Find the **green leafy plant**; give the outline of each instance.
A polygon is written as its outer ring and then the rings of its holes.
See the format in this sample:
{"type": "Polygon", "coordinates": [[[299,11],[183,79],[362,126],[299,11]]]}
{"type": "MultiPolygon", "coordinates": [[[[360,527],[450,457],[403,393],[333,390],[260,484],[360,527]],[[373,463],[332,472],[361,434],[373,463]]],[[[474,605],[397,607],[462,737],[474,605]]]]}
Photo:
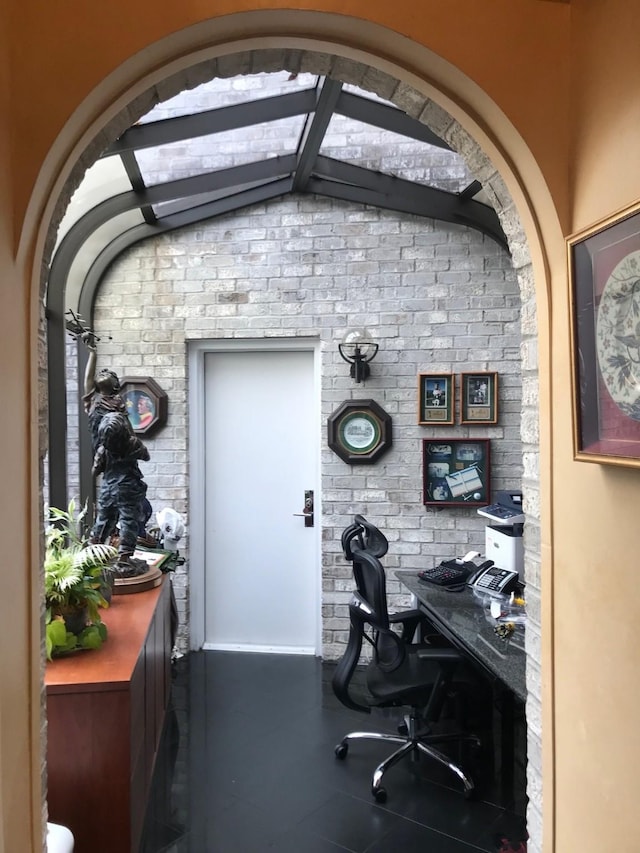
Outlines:
{"type": "Polygon", "coordinates": [[[49,658],[76,650],[99,648],[107,637],[107,629],[101,618],[100,609],[108,606],[108,592],[110,588],[110,568],[117,557],[117,550],[109,545],[88,543],[83,532],[83,521],[86,516],[86,506],[76,515],[76,502],[72,499],[67,510],[51,508],[46,536],[44,571],[45,580],[46,630],[46,651],[49,658]]]}

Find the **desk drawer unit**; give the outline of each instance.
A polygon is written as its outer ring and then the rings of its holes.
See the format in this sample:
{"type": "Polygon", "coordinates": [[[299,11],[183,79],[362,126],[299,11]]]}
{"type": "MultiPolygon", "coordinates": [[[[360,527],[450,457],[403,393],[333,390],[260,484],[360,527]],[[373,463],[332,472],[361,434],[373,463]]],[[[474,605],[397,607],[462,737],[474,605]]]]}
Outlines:
{"type": "Polygon", "coordinates": [[[170,582],[166,576],[160,587],[140,593],[116,596],[103,616],[109,631],[108,640],[100,650],[80,653],[48,663],[45,679],[47,695],[47,760],[49,820],[68,826],[75,836],[75,853],[138,853],[150,783],[169,697],[170,679],[170,582]]]}

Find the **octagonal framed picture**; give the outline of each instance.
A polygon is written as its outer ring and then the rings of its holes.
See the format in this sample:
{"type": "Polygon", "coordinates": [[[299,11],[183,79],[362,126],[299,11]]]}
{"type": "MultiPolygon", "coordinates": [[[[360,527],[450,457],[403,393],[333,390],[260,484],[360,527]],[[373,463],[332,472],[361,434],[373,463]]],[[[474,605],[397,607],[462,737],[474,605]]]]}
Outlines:
{"type": "Polygon", "coordinates": [[[127,376],[122,378],[120,395],[124,401],[129,419],[135,433],[148,435],[165,424],[167,419],[168,398],[166,393],[153,378],[127,376]]]}
{"type": "Polygon", "coordinates": [[[366,400],[349,400],[342,403],[328,418],[328,445],[347,464],[370,464],[376,462],[392,445],[392,418],[375,400],[366,400]]]}

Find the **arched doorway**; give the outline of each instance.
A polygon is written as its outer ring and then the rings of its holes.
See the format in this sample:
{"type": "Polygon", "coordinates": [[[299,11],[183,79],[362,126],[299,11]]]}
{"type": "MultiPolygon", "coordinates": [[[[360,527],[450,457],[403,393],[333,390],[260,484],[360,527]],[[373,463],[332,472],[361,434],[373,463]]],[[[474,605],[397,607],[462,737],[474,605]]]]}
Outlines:
{"type": "MultiPolygon", "coordinates": [[[[241,73],[256,62],[268,68],[273,66],[313,68],[316,62],[334,61],[333,73],[345,80],[367,85],[374,92],[385,95],[390,87],[390,100],[410,114],[418,117],[455,149],[463,153],[471,169],[482,178],[483,184],[491,195],[508,237],[521,286],[523,300],[525,369],[530,401],[523,414],[527,485],[531,523],[526,545],[527,577],[538,578],[541,493],[536,477],[539,470],[537,384],[536,337],[536,291],[533,268],[526,241],[535,233],[521,225],[521,217],[529,224],[534,218],[523,193],[517,201],[526,205],[517,209],[505,182],[516,187],[520,177],[514,174],[503,155],[498,157],[500,168],[496,168],[466,127],[473,129],[474,123],[461,106],[442,96],[447,105],[456,105],[457,119],[438,103],[438,90],[397,65],[395,75],[389,73],[389,62],[377,60],[376,55],[344,49],[340,44],[334,45],[336,53],[323,51],[296,49],[283,37],[283,47],[256,48],[255,42],[235,42],[230,38],[218,57],[196,64],[208,76],[224,67],[224,73],[241,73]],[[214,67],[219,57],[221,66],[214,67]]],[[[138,101],[133,97],[127,109],[125,124],[122,114],[114,110],[109,121],[95,123],[108,138],[114,138],[144,106],[148,108],[151,97],[140,76],[135,87],[138,101]]],[[[49,232],[48,247],[52,245],[55,227],[78,180],[96,155],[88,148],[75,162],[74,170],[58,197],[49,232]]],[[[166,79],[167,93],[174,86],[183,87],[193,66],[188,66],[166,79]]],[[[495,154],[501,152],[499,141],[478,129],[478,135],[495,154]]],[[[534,660],[540,661],[539,635],[536,649],[535,635],[529,650],[534,660]]],[[[540,246],[536,239],[537,271],[543,272],[540,262],[540,246]]],[[[538,297],[546,291],[545,285],[538,285],[538,297]]],[[[531,786],[537,790],[541,787],[537,779],[531,786]]]]}

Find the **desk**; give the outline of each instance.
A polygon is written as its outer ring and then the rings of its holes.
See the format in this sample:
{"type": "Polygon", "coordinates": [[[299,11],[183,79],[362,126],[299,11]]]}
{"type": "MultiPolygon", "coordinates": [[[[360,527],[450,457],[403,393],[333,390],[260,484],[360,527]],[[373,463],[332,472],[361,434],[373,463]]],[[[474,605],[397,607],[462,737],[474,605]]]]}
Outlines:
{"type": "Polygon", "coordinates": [[[470,588],[459,592],[448,592],[445,588],[432,584],[427,584],[418,580],[416,571],[398,571],[395,575],[407,589],[417,597],[419,606],[440,633],[488,674],[493,680],[497,679],[522,702],[526,701],[526,657],[521,633],[508,640],[501,640],[493,630],[494,622],[487,620],[481,600],[470,588]]]}
{"type": "Polygon", "coordinates": [[[418,600],[418,605],[436,629],[440,633],[491,679],[500,715],[500,744],[502,760],[502,793],[504,801],[513,795],[515,702],[525,703],[526,699],[526,657],[522,628],[517,628],[518,633],[508,640],[501,640],[494,631],[494,621],[487,619],[481,598],[469,588],[459,592],[450,592],[439,586],[422,582],[418,579],[416,571],[399,571],[394,574],[401,582],[418,600]]]}

